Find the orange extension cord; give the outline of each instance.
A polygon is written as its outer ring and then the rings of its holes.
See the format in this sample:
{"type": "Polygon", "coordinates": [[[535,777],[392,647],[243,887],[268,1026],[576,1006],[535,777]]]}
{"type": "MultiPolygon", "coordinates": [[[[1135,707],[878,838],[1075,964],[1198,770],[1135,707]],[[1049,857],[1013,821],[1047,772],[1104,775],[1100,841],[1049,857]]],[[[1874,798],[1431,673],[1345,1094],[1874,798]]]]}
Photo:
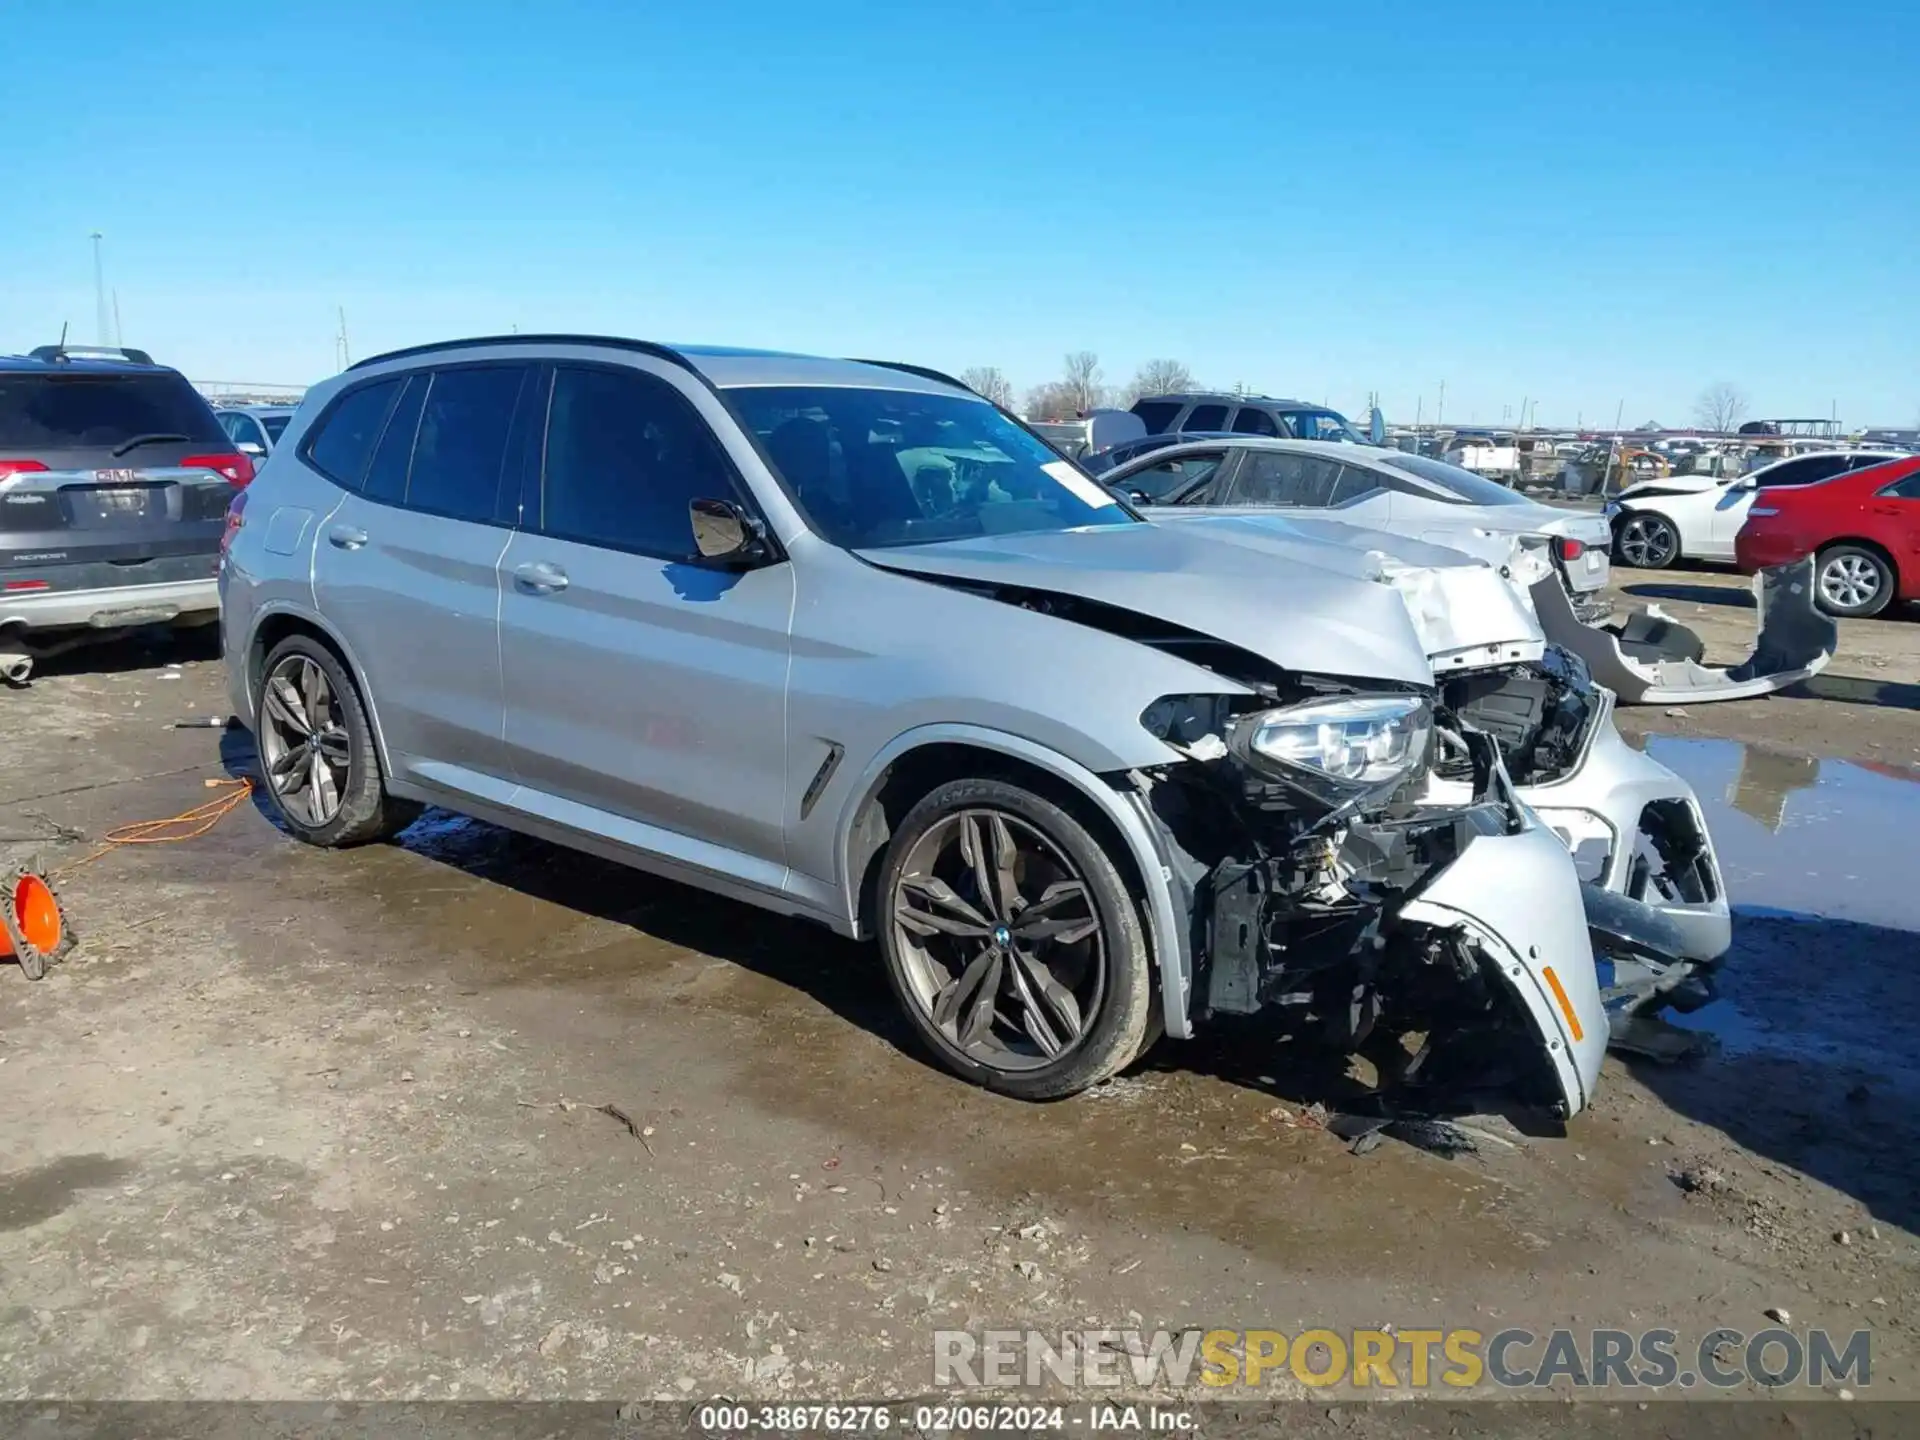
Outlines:
{"type": "Polygon", "coordinates": [[[129,823],[107,832],[100,847],[82,858],[51,872],[47,878],[57,879],[94,862],[122,846],[183,842],[204,836],[224,817],[248,801],[256,786],[252,778],[244,777],[235,779],[208,779],[203,782],[209,788],[222,789],[227,793],[174,817],[129,823]]]}

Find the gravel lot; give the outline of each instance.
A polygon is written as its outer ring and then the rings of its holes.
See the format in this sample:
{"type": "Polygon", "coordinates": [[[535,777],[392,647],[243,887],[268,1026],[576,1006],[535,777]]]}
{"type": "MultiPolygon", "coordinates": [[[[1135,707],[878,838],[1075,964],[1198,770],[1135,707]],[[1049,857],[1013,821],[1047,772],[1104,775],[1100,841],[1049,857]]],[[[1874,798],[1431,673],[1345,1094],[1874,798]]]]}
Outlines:
{"type": "MultiPolygon", "coordinates": [[[[0,972],[0,1391],[6,1399],[873,1397],[924,1393],[936,1327],[1530,1326],[1764,1330],[1769,1308],[1838,1332],[1872,1329],[1874,1397],[1919,1399],[1920,905],[1896,856],[1920,803],[1920,622],[1848,623],[1840,660],[1809,696],[1622,715],[1622,725],[1701,783],[1743,908],[1716,1058],[1687,1070],[1610,1064],[1601,1102],[1561,1139],[1493,1138],[1451,1162],[1396,1142],[1359,1158],[1299,1116],[1340,1079],[1287,1065],[1252,1032],[1159,1048],[1138,1071],[1071,1103],[1024,1107],[948,1081],[911,1050],[871,953],[808,928],[434,811],[397,844],[333,856],[296,845],[248,806],[189,844],[119,848],[61,880],[84,946],[41,984],[0,972]]],[[[187,811],[252,762],[244,735],[173,726],[224,707],[220,665],[203,640],[73,655],[0,703],[0,856],[70,865],[113,825],[187,811]]],[[[1689,571],[1618,577],[1629,595],[1655,596],[1732,659],[1753,619],[1736,577],[1689,571]]]]}

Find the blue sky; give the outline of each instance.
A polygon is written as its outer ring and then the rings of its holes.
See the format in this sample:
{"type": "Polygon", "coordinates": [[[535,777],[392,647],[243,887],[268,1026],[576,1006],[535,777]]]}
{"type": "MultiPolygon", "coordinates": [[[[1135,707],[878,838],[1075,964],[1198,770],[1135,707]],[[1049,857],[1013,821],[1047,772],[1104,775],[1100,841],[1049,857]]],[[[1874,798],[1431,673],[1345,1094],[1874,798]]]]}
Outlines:
{"type": "Polygon", "coordinates": [[[998,364],[1020,388],[1057,375],[1065,350],[1094,349],[1114,382],[1151,356],[1184,359],[1202,381],[1326,399],[1354,412],[1377,390],[1391,419],[1431,418],[1444,379],[1447,417],[1496,421],[1530,396],[1542,422],[1685,421],[1705,384],[1736,382],[1760,415],[1828,413],[1853,423],[1912,424],[1920,412],[1920,8],[1749,3],[1222,6],[986,0],[659,3],[194,5],[0,2],[9,58],[7,143],[0,151],[0,348],[94,334],[90,230],[99,229],[126,336],[201,379],[305,382],[333,370],[335,307],[344,305],[355,355],[455,334],[564,328],[909,359],[945,368],[998,364]]]}

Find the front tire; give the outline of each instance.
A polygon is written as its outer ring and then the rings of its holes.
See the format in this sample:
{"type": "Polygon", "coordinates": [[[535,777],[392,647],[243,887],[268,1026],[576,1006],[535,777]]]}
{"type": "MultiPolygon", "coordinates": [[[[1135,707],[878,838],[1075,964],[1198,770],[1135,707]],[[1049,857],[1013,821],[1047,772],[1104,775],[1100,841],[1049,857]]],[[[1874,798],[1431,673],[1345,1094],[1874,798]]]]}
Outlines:
{"type": "Polygon", "coordinates": [[[1651,512],[1633,511],[1622,515],[1616,523],[1614,549],[1616,562],[1634,568],[1656,570],[1669,568],[1681,558],[1682,548],[1678,530],[1667,517],[1651,512]]]}
{"type": "Polygon", "coordinates": [[[1155,999],[1146,937],[1139,910],[1105,848],[1071,813],[1029,791],[1001,780],[967,779],[942,784],[913,807],[890,842],[878,890],[877,930],[889,981],[919,1038],[948,1069],[975,1084],[1022,1099],[1041,1100],[1071,1096],[1113,1075],[1141,1053],[1155,999]]]}
{"type": "Polygon", "coordinates": [[[1815,569],[1815,584],[1822,608],[1831,615],[1848,618],[1867,618],[1878,614],[1889,605],[1895,590],[1895,575],[1886,558],[1876,551],[1861,545],[1840,544],[1820,552],[1815,569]]]}
{"type": "Polygon", "coordinates": [[[388,796],[368,715],[350,675],[329,648],[308,636],[295,634],[274,647],[264,661],[254,698],[263,792],[275,814],[296,839],[322,848],[345,848],[391,837],[419,816],[420,806],[388,796]]]}

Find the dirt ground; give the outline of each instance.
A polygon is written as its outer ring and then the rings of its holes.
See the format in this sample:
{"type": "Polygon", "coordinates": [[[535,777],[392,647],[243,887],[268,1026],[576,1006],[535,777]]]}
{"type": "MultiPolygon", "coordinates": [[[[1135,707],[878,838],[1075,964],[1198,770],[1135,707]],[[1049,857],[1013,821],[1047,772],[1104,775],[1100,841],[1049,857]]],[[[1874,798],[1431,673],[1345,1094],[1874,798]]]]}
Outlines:
{"type": "MultiPolygon", "coordinates": [[[[0,971],[0,1400],[885,1397],[927,1392],[935,1328],[1503,1326],[1758,1331],[1775,1322],[1873,1332],[1871,1398],[1920,1398],[1920,1105],[1920,899],[1882,889],[1889,912],[1873,923],[1780,904],[1807,857],[1740,810],[1755,851],[1733,883],[1742,911],[1728,977],[1752,1042],[1687,1070],[1609,1063],[1598,1105],[1555,1140],[1489,1130],[1478,1153],[1450,1160],[1395,1142],[1360,1158],[1300,1115],[1335,1084],[1246,1031],[1160,1048],[1137,1071],[1072,1102],[1024,1106],[949,1081],[912,1050],[871,952],[815,930],[434,811],[397,844],[332,855],[294,844],[248,805],[190,843],[123,847],[61,877],[83,947],[40,984],[0,971]]],[[[187,811],[252,762],[244,734],[175,725],[225,708],[220,666],[203,641],[66,656],[25,691],[0,692],[0,856],[72,866],[114,825],[187,811]]],[[[1821,694],[1621,717],[1624,728],[1709,767],[1729,740],[1816,762],[1792,784],[1844,822],[1863,785],[1892,816],[1913,788],[1889,777],[1920,761],[1920,623],[1853,623],[1821,694]]],[[[1724,576],[1621,576],[1728,650],[1751,619],[1724,576]]]]}

